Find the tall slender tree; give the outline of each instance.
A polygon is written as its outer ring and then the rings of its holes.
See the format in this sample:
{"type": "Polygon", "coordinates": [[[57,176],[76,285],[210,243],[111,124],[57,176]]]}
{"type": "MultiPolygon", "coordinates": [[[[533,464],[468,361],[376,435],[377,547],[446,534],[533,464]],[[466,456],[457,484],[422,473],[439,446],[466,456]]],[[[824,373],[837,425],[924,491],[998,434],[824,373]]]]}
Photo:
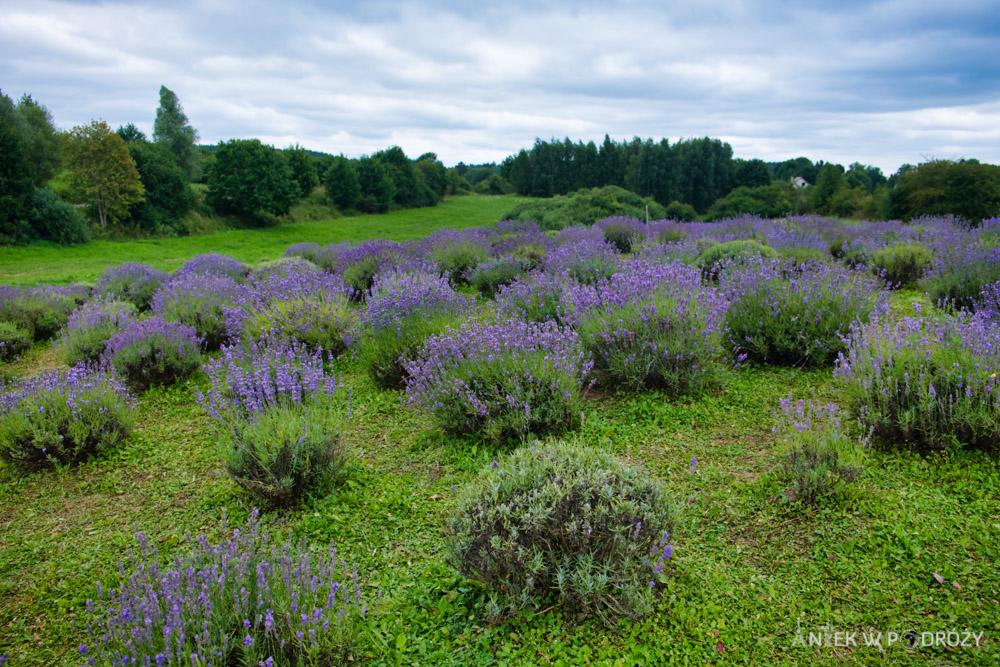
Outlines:
{"type": "Polygon", "coordinates": [[[177,162],[185,171],[189,179],[196,180],[200,174],[200,154],[197,148],[198,133],[190,124],[175,93],[164,86],[160,86],[160,103],[156,113],[153,131],[153,141],[166,145],[174,156],[177,162]]]}
{"type": "Polygon", "coordinates": [[[42,187],[55,176],[59,169],[61,161],[60,148],[60,137],[54,126],[51,114],[47,108],[36,101],[29,95],[25,93],[17,103],[17,110],[24,121],[25,131],[25,143],[29,161],[31,165],[33,182],[36,187],[42,187]]]}

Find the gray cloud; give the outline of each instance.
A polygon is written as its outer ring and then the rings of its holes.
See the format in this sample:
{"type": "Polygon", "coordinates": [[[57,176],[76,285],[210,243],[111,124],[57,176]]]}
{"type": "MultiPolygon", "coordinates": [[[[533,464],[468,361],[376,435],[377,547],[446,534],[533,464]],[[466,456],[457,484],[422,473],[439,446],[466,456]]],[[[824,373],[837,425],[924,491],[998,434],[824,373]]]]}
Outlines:
{"type": "Polygon", "coordinates": [[[1000,72],[994,63],[1000,13],[989,1],[840,2],[834,7],[723,0],[697,3],[653,2],[473,5],[469,3],[370,2],[338,4],[297,0],[280,7],[272,3],[195,0],[167,8],[161,4],[6,0],[0,17],[0,61],[7,95],[29,92],[49,108],[62,128],[101,118],[114,125],[130,122],[150,131],[161,83],[176,91],[204,143],[252,135],[280,146],[296,142],[320,150],[357,155],[398,143],[411,157],[432,149],[448,163],[499,160],[541,136],[601,141],[605,132],[616,138],[716,136],[731,142],[738,156],[780,159],[801,155],[845,163],[857,160],[893,171],[899,164],[931,157],[972,157],[1000,163],[1000,72]]]}

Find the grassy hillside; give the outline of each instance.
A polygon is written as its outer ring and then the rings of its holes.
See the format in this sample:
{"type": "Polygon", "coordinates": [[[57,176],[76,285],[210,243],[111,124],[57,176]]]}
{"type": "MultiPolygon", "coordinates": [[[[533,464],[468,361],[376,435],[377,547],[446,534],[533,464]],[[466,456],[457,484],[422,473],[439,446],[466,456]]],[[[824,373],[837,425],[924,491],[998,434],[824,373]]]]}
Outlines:
{"type": "Polygon", "coordinates": [[[447,199],[436,207],[402,210],[380,215],[367,215],[315,222],[304,222],[260,229],[229,230],[201,236],[123,241],[97,241],[86,245],[69,247],[40,244],[23,247],[0,247],[0,283],[30,285],[37,283],[66,284],[78,281],[93,281],[102,274],[107,266],[129,261],[143,262],[169,272],[196,255],[213,251],[228,255],[245,262],[253,262],[277,258],[291,244],[308,241],[322,244],[378,238],[404,240],[422,237],[440,228],[462,228],[492,224],[502,218],[503,214],[527,198],[512,196],[469,195],[447,199]]]}

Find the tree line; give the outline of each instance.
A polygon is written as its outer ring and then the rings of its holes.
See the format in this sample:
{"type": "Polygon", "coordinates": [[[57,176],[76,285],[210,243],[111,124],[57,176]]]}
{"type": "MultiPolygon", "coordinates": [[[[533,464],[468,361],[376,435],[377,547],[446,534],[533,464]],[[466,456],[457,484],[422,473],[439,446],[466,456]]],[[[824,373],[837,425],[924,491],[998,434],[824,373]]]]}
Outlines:
{"type": "Polygon", "coordinates": [[[193,217],[211,213],[251,224],[272,223],[303,199],[313,197],[321,205],[365,213],[385,212],[391,208],[433,206],[448,193],[470,189],[468,184],[441,163],[432,152],[411,161],[398,146],[356,159],[315,153],[297,145],[281,150],[254,139],[233,139],[208,147],[198,145],[198,136],[175,93],[162,86],[151,140],[131,122],[114,130],[101,119],[59,133],[49,111],[28,94],[15,103],[0,91],[0,244],[21,244],[40,239],[65,244],[88,242],[92,237],[190,233],[193,217]]]}
{"type": "Polygon", "coordinates": [[[888,178],[876,167],[855,162],[848,167],[801,157],[780,162],[736,159],[729,143],[707,137],[682,140],[671,145],[667,139],[636,138],[618,143],[606,135],[601,145],[568,139],[536,140],[534,145],[506,158],[496,171],[503,187],[526,196],[549,197],[589,188],[617,186],[661,203],[673,217],[715,219],[749,212],[768,217],[807,213],[852,217],[911,219],[918,216],[952,214],[975,221],[1000,214],[1000,167],[971,160],[932,160],[917,166],[906,164],[888,178]]]}

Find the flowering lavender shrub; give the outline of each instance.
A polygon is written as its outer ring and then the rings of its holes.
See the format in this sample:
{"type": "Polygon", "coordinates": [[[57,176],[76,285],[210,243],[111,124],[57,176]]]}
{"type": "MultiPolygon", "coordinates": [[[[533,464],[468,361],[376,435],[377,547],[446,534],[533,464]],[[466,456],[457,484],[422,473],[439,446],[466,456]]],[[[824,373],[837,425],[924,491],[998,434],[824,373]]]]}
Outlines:
{"type": "Polygon", "coordinates": [[[488,244],[478,239],[465,239],[436,244],[431,251],[431,255],[439,273],[448,276],[451,282],[456,285],[468,283],[468,274],[489,257],[488,244]]]}
{"type": "Polygon", "coordinates": [[[759,258],[725,274],[719,286],[731,302],[725,319],[729,340],[734,349],[759,362],[787,365],[823,366],[832,363],[847,346],[845,338],[853,322],[866,322],[889,311],[887,294],[879,289],[874,278],[839,266],[816,264],[801,272],[792,272],[780,261],[759,258]]]}
{"type": "Polygon", "coordinates": [[[357,342],[358,356],[362,365],[377,384],[384,388],[402,388],[408,375],[402,360],[414,358],[421,345],[430,335],[443,331],[448,325],[472,310],[473,302],[470,298],[455,291],[445,277],[424,271],[420,272],[390,272],[379,277],[371,289],[359,328],[360,334],[357,342]]]}
{"type": "Polygon", "coordinates": [[[722,271],[729,268],[739,266],[754,258],[760,257],[767,258],[778,258],[778,251],[755,240],[734,240],[710,245],[702,250],[696,262],[707,280],[717,280],[722,271]]]}
{"type": "Polygon", "coordinates": [[[623,254],[632,252],[633,247],[645,236],[645,225],[638,219],[626,216],[618,216],[606,218],[598,222],[594,226],[603,232],[605,241],[613,245],[623,254]]]}
{"type": "Polygon", "coordinates": [[[699,270],[679,263],[663,265],[636,263],[615,275],[607,282],[594,287],[576,288],[567,294],[572,306],[571,322],[579,321],[578,330],[584,349],[593,357],[596,382],[609,387],[620,387],[632,392],[655,387],[673,394],[694,394],[718,382],[725,372],[721,331],[727,304],[716,289],[702,286],[699,270]]]}
{"type": "Polygon", "coordinates": [[[545,256],[544,263],[545,271],[555,273],[564,272],[577,282],[584,284],[594,284],[609,277],[619,270],[619,262],[620,254],[616,247],[601,240],[586,240],[560,245],[545,256]]]}
{"type": "Polygon", "coordinates": [[[249,272],[248,267],[234,258],[216,253],[212,252],[196,256],[183,264],[172,276],[170,280],[179,280],[195,275],[211,274],[230,278],[238,283],[242,282],[249,272]]]}
{"type": "Polygon", "coordinates": [[[303,403],[283,405],[261,412],[253,421],[237,420],[219,432],[219,450],[226,469],[233,481],[250,494],[273,507],[295,506],[308,493],[322,495],[332,486],[345,460],[341,437],[344,412],[312,398],[306,398],[303,403]]]}
{"type": "Polygon", "coordinates": [[[137,309],[131,302],[99,299],[89,302],[72,312],[57,342],[61,357],[66,364],[71,366],[80,363],[93,363],[98,361],[104,352],[108,340],[136,317],[137,309]]]}
{"type": "Polygon", "coordinates": [[[895,289],[915,286],[933,263],[933,256],[930,250],[922,245],[910,243],[894,245],[872,251],[868,262],[874,274],[882,279],[890,289],[895,289]]]}
{"type": "Polygon", "coordinates": [[[194,273],[171,280],[157,291],[152,303],[153,312],[162,319],[179,322],[194,328],[202,339],[204,350],[215,350],[233,337],[233,315],[239,313],[235,305],[242,300],[247,289],[231,278],[211,273],[200,274],[194,273]]]}
{"type": "Polygon", "coordinates": [[[313,262],[317,254],[321,249],[318,243],[310,242],[302,242],[289,246],[284,252],[282,257],[298,257],[313,262]]]}
{"type": "Polygon", "coordinates": [[[332,243],[321,247],[315,251],[314,255],[310,261],[314,262],[319,267],[327,271],[336,272],[340,270],[341,258],[345,253],[351,249],[350,243],[346,241],[339,243],[332,243]]]}
{"type": "Polygon", "coordinates": [[[562,300],[564,293],[575,283],[567,274],[563,273],[533,271],[517,277],[511,285],[500,289],[496,298],[501,313],[506,317],[534,322],[555,321],[563,321],[566,311],[562,300]]]}
{"type": "Polygon", "coordinates": [[[314,552],[305,542],[277,544],[260,528],[255,510],[246,529],[229,529],[223,521],[222,530],[230,536],[221,544],[212,544],[205,536],[186,540],[195,545],[190,552],[178,555],[165,566],[143,532],[137,535],[139,548],[120,569],[121,586],[107,591],[98,584],[96,598],[87,601],[89,644],[79,648],[89,664],[130,665],[265,665],[269,667],[341,664],[350,657],[366,614],[356,568],[349,568],[333,546],[314,552]]]}
{"type": "Polygon", "coordinates": [[[987,318],[1000,326],[1000,281],[990,285],[986,286],[983,290],[976,306],[976,310],[980,312],[987,318]]]}
{"type": "Polygon", "coordinates": [[[29,332],[9,322],[0,322],[0,361],[10,361],[15,359],[32,347],[32,339],[29,332]]]}
{"type": "Polygon", "coordinates": [[[51,339],[66,323],[70,314],[76,307],[75,298],[56,289],[40,286],[28,288],[14,287],[3,285],[0,289],[0,322],[8,322],[29,333],[33,341],[42,341],[51,339]]]}
{"type": "Polygon", "coordinates": [[[530,434],[560,433],[578,427],[581,413],[580,388],[592,365],[580,347],[578,337],[573,330],[561,327],[553,322],[535,323],[502,320],[494,323],[479,323],[452,328],[429,338],[414,360],[402,361],[408,377],[406,388],[409,403],[428,410],[439,427],[447,433],[469,433],[496,440],[515,440],[530,434]]]}
{"type": "Polygon", "coordinates": [[[6,388],[0,398],[0,457],[20,467],[34,468],[52,464],[73,464],[104,453],[119,445],[131,433],[133,400],[122,384],[106,373],[82,365],[63,372],[51,372],[23,380],[6,388]]]}
{"type": "Polygon", "coordinates": [[[587,615],[598,615],[606,624],[621,616],[639,617],[651,612],[654,589],[665,576],[663,571],[674,550],[669,541],[676,522],[676,510],[665,489],[642,469],[620,463],[613,455],[583,446],[557,443],[517,449],[512,455],[486,469],[462,493],[449,523],[448,549],[451,560],[460,573],[483,583],[492,590],[486,611],[493,617],[507,617],[528,606],[537,608],[550,596],[571,610],[587,615]]]}
{"type": "Polygon", "coordinates": [[[95,296],[102,296],[115,300],[126,300],[132,302],[140,312],[150,309],[154,294],[169,277],[167,273],[156,270],[144,264],[132,262],[127,262],[120,265],[107,269],[95,285],[94,290],[95,296]]]}
{"type": "Polygon", "coordinates": [[[399,261],[403,253],[403,246],[397,242],[382,240],[364,241],[354,248],[346,249],[339,253],[336,268],[342,277],[345,284],[354,290],[353,294],[358,298],[364,298],[374,284],[376,275],[380,272],[393,268],[399,261]]]}
{"type": "Polygon", "coordinates": [[[325,372],[322,351],[309,351],[294,339],[264,340],[245,347],[224,347],[222,356],[204,366],[213,386],[207,394],[197,393],[198,401],[217,423],[220,456],[233,480],[245,490],[272,506],[285,506],[298,502],[305,493],[327,488],[339,470],[344,459],[340,436],[342,424],[349,409],[349,401],[335,376],[325,372]]]}
{"type": "Polygon", "coordinates": [[[511,257],[487,261],[479,265],[469,273],[468,281],[483,297],[492,298],[502,287],[510,285],[520,275],[526,272],[531,266],[531,261],[525,258],[511,257]]]}
{"type": "Polygon", "coordinates": [[[127,384],[134,391],[144,391],[155,385],[169,385],[186,378],[201,365],[201,341],[194,328],[154,316],[129,322],[123,329],[108,340],[103,358],[127,384]]]}
{"type": "Polygon", "coordinates": [[[968,446],[994,451],[1000,450],[1000,384],[997,379],[1000,372],[1000,330],[983,314],[958,313],[933,317],[908,317],[896,322],[880,320],[856,327],[851,331],[849,349],[838,359],[835,375],[840,378],[853,415],[883,443],[923,449],[940,449],[958,446],[968,446]]]}
{"type": "Polygon", "coordinates": [[[339,385],[338,378],[324,369],[324,353],[320,350],[309,350],[298,341],[286,339],[266,340],[240,346],[224,346],[220,356],[203,366],[211,381],[211,387],[206,394],[196,391],[197,400],[212,418],[223,424],[229,424],[238,421],[253,421],[263,412],[281,406],[301,405],[310,395],[323,393],[331,397],[339,385]]]}
{"type": "Polygon", "coordinates": [[[316,293],[311,295],[289,298],[273,302],[247,319],[244,324],[243,337],[252,340],[259,340],[265,336],[294,338],[310,348],[320,348],[335,356],[342,354],[347,348],[351,332],[359,319],[347,296],[340,294],[316,293]]]}
{"type": "Polygon", "coordinates": [[[789,485],[784,492],[789,501],[815,505],[840,495],[863,474],[864,452],[869,445],[867,435],[853,440],[841,427],[842,417],[840,409],[835,404],[819,405],[809,401],[784,398],[780,400],[781,412],[778,425],[774,429],[783,450],[780,477],[789,485]]]}
{"type": "Polygon", "coordinates": [[[1000,247],[990,247],[974,243],[968,243],[937,253],[935,266],[925,277],[923,285],[935,303],[945,303],[959,309],[974,309],[983,289],[989,285],[1000,281],[1000,247]]]}

